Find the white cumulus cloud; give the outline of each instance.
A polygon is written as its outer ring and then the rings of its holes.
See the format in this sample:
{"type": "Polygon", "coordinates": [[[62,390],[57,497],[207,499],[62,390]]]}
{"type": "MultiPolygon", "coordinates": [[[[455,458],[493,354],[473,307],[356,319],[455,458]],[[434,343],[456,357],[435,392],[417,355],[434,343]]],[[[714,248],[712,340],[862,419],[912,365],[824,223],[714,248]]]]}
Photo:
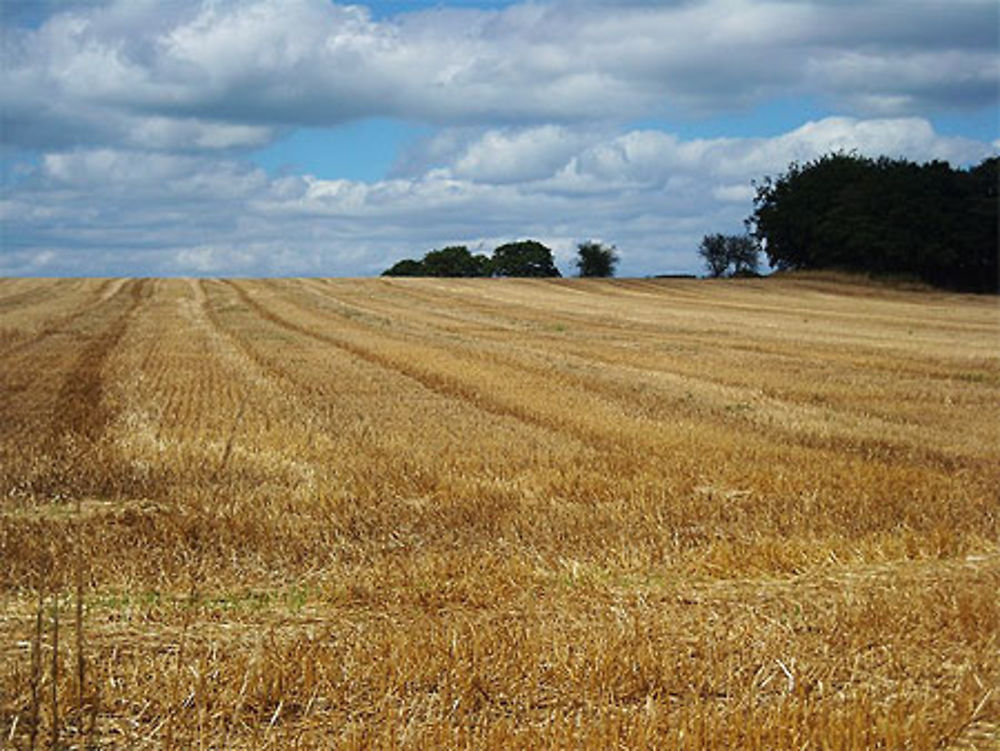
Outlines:
{"type": "Polygon", "coordinates": [[[102,274],[233,273],[371,274],[399,258],[451,243],[479,244],[486,252],[501,241],[530,235],[551,244],[566,263],[576,242],[594,237],[618,244],[625,274],[697,270],[696,246],[703,233],[738,231],[751,206],[752,180],[834,150],[966,164],[996,152],[1000,142],[941,135],[931,122],[998,106],[1000,77],[996,0],[669,0],[524,0],[493,10],[446,6],[376,18],[364,5],[322,0],[40,0],[0,15],[0,154],[4,167],[0,212],[0,274],[75,273],[102,274]],[[301,128],[332,128],[369,117],[429,126],[431,134],[398,157],[395,168],[380,180],[324,179],[308,164],[279,178],[252,165],[253,152],[301,128]],[[802,96],[841,116],[818,118],[769,137],[691,138],[662,123],[692,122],[802,96]]]}
{"type": "Polygon", "coordinates": [[[84,4],[50,16],[37,28],[6,28],[0,62],[0,103],[8,145],[55,150],[75,145],[167,149],[229,149],[259,145],[288,127],[327,126],[367,117],[393,117],[442,125],[577,125],[580,121],[625,120],[651,115],[736,111],[777,96],[818,96],[837,109],[858,116],[921,115],[942,109],[996,105],[1000,78],[995,0],[923,0],[905,5],[893,0],[843,4],[800,0],[701,0],[679,3],[602,3],[567,0],[512,5],[502,10],[441,9],[375,20],[364,7],[319,0],[183,0],[165,3],[116,0],[99,6],[84,4]]]}
{"type": "Polygon", "coordinates": [[[465,130],[444,149],[418,173],[378,181],[326,180],[308,175],[274,178],[235,159],[104,148],[51,153],[11,190],[2,207],[7,247],[0,262],[0,274],[38,274],[41,260],[49,273],[136,274],[287,274],[364,275],[377,273],[396,260],[449,244],[465,243],[488,252],[502,241],[533,236],[556,247],[565,272],[575,243],[594,237],[615,243],[621,251],[623,275],[699,270],[695,249],[702,234],[737,231],[751,210],[752,180],[782,172],[791,160],[808,160],[840,148],[917,160],[946,159],[955,163],[974,163],[997,151],[993,144],[939,135],[925,120],[828,118],[771,138],[684,139],[661,131],[637,130],[621,134],[565,131],[560,128],[487,129],[474,136],[465,130]]]}

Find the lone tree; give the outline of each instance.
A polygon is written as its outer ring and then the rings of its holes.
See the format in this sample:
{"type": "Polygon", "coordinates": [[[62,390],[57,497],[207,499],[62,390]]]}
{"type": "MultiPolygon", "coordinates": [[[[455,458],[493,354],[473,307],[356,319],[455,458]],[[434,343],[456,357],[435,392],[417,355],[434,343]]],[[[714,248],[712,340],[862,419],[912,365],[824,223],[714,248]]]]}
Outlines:
{"type": "Polygon", "coordinates": [[[754,238],[747,235],[738,236],[732,235],[713,234],[704,236],[699,247],[699,251],[711,276],[717,278],[725,275],[732,267],[731,276],[755,276],[759,268],[759,247],[754,238]]]}
{"type": "Polygon", "coordinates": [[[729,236],[726,243],[729,261],[733,267],[732,276],[758,276],[760,263],[759,254],[759,247],[756,241],[749,235],[729,236]]]}
{"type": "Polygon", "coordinates": [[[619,257],[614,246],[604,246],[603,244],[591,241],[587,241],[578,245],[578,256],[576,263],[580,277],[609,277],[614,276],[616,266],[619,261],[619,257]]]}
{"type": "Polygon", "coordinates": [[[723,276],[729,267],[730,263],[727,248],[726,238],[723,234],[704,235],[698,250],[703,259],[711,277],[716,278],[723,276]]]}
{"type": "Polygon", "coordinates": [[[561,277],[560,273],[555,266],[551,250],[543,244],[533,240],[524,240],[499,246],[494,251],[492,259],[493,274],[497,276],[516,277],[561,277]]]}

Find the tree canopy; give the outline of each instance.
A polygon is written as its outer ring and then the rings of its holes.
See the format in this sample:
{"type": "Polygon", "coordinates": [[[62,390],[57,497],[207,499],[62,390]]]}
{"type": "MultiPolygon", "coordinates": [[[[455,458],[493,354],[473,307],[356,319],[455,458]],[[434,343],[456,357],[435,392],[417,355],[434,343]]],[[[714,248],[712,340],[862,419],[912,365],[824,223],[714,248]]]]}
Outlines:
{"type": "Polygon", "coordinates": [[[476,277],[489,276],[491,263],[489,258],[480,254],[472,255],[466,246],[451,246],[443,249],[430,251],[424,257],[422,261],[426,276],[447,277],[476,277]]]}
{"type": "Polygon", "coordinates": [[[537,241],[525,240],[502,245],[495,249],[491,258],[481,254],[472,254],[466,246],[452,246],[427,252],[421,260],[405,259],[398,262],[383,272],[382,276],[449,277],[483,277],[498,276],[521,277],[557,277],[561,276],[555,265],[551,250],[537,241]]]}
{"type": "Polygon", "coordinates": [[[492,266],[489,258],[480,254],[472,255],[466,246],[450,246],[442,249],[429,251],[421,260],[405,259],[398,262],[384,272],[382,276],[451,277],[483,277],[492,275],[492,266]]]}
{"type": "Polygon", "coordinates": [[[503,245],[493,251],[493,273],[499,276],[518,276],[543,277],[562,276],[559,272],[552,257],[552,251],[535,240],[521,240],[503,245]]]}
{"type": "Polygon", "coordinates": [[[759,247],[755,239],[747,235],[737,236],[728,236],[720,234],[712,234],[703,237],[698,251],[712,277],[721,277],[728,273],[732,276],[756,276],[759,268],[759,247]]]}
{"type": "Polygon", "coordinates": [[[399,261],[381,274],[385,276],[417,277],[426,275],[424,267],[422,262],[412,259],[404,259],[399,261]]]}
{"type": "Polygon", "coordinates": [[[730,265],[727,248],[726,237],[720,233],[703,236],[698,250],[711,276],[715,278],[723,276],[730,265]]]}
{"type": "Polygon", "coordinates": [[[580,277],[609,277],[614,276],[615,268],[619,260],[619,257],[614,246],[608,246],[592,241],[588,241],[578,245],[578,256],[576,264],[580,277]]]}
{"type": "Polygon", "coordinates": [[[561,275],[555,265],[551,250],[543,244],[533,240],[524,240],[499,246],[494,251],[492,259],[493,273],[498,276],[517,277],[560,277],[561,275]]]}
{"type": "Polygon", "coordinates": [[[868,158],[836,152],[803,165],[792,163],[787,173],[758,185],[752,215],[747,221],[757,240],[763,244],[771,266],[780,269],[838,269],[879,274],[900,274],[916,277],[930,284],[968,291],[998,292],[998,214],[997,189],[1000,178],[1000,158],[993,157],[968,170],[954,169],[946,162],[936,161],[921,165],[902,160],[868,158]]]}

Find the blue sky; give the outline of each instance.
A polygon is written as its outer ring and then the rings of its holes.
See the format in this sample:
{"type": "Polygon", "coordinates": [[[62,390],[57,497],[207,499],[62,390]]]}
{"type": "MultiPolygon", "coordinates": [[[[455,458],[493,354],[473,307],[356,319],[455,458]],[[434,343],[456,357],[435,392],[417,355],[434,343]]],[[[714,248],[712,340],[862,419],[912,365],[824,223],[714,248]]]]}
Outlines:
{"type": "Polygon", "coordinates": [[[332,179],[343,178],[366,181],[375,181],[388,175],[394,165],[397,153],[430,132],[426,126],[402,120],[385,118],[370,118],[346,123],[333,128],[310,127],[297,129],[272,143],[251,153],[250,159],[273,176],[289,175],[306,171],[319,178],[332,179]]]}
{"type": "Polygon", "coordinates": [[[974,165],[1000,149],[998,9],[994,0],[538,0],[530,2],[383,2],[350,5],[317,0],[3,0],[0,84],[0,275],[373,275],[400,258],[458,242],[488,251],[502,242],[530,236],[549,244],[567,274],[577,242],[593,239],[618,245],[623,275],[698,271],[697,244],[704,233],[740,231],[751,209],[752,181],[833,150],[974,165]]]}

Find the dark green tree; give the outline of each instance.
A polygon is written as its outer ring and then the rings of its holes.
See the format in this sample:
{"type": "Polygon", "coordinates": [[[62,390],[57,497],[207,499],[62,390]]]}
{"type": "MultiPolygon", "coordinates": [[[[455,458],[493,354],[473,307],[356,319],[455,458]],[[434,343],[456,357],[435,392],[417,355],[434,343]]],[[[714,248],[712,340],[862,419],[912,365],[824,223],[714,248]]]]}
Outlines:
{"type": "Polygon", "coordinates": [[[472,255],[466,246],[452,246],[441,249],[429,251],[420,261],[405,258],[383,272],[382,276],[462,277],[483,277],[492,275],[492,266],[489,258],[481,254],[472,255]]]}
{"type": "Polygon", "coordinates": [[[732,235],[712,234],[703,237],[698,251],[702,257],[711,277],[718,278],[726,275],[735,276],[757,276],[759,268],[759,247],[754,238],[748,235],[732,235]]]}
{"type": "Polygon", "coordinates": [[[787,172],[776,179],[767,178],[757,188],[753,212],[747,222],[757,240],[764,245],[770,266],[780,269],[839,269],[865,273],[911,276],[929,283],[965,291],[996,292],[1000,287],[998,276],[998,213],[997,186],[1000,181],[1000,159],[992,157],[971,170],[955,170],[940,160],[922,165],[884,157],[874,159],[836,152],[803,165],[792,163],[787,172]]]}
{"type": "Polygon", "coordinates": [[[757,276],[759,271],[759,247],[756,241],[750,235],[726,236],[726,255],[733,269],[732,276],[757,276]]]}
{"type": "Polygon", "coordinates": [[[561,277],[560,273],[555,266],[551,250],[539,242],[532,240],[524,240],[499,246],[494,251],[492,259],[493,273],[498,276],[515,277],[561,277]]]}
{"type": "Polygon", "coordinates": [[[476,254],[472,256],[475,263],[477,273],[473,274],[473,276],[480,277],[492,277],[494,274],[492,258],[483,254],[476,254]]]}
{"type": "Polygon", "coordinates": [[[730,259],[728,254],[726,236],[719,234],[712,234],[703,237],[698,250],[699,254],[703,259],[711,277],[716,278],[723,276],[730,266],[730,259]]]}
{"type": "MultiPolygon", "coordinates": [[[[847,267],[851,266],[855,246],[842,243],[842,235],[847,229],[846,218],[856,212],[856,205],[869,190],[864,184],[871,160],[837,152],[805,165],[792,162],[787,174],[774,181],[769,177],[758,186],[754,204],[755,211],[748,222],[758,240],[766,243],[765,249],[771,266],[783,270],[821,267],[825,265],[847,267]]],[[[852,232],[865,233],[869,228],[855,224],[852,232]]]]}
{"type": "Polygon", "coordinates": [[[614,276],[616,266],[619,261],[619,257],[614,246],[608,246],[592,241],[588,241],[578,245],[578,256],[576,263],[580,277],[610,277],[614,276]]]}
{"type": "Polygon", "coordinates": [[[427,276],[423,266],[422,262],[411,259],[403,259],[388,269],[382,272],[382,276],[390,276],[413,277],[427,276]]]}
{"type": "Polygon", "coordinates": [[[466,246],[451,246],[443,249],[430,251],[424,257],[422,263],[425,275],[437,277],[477,277],[490,275],[490,261],[485,255],[472,255],[466,246]]]}

